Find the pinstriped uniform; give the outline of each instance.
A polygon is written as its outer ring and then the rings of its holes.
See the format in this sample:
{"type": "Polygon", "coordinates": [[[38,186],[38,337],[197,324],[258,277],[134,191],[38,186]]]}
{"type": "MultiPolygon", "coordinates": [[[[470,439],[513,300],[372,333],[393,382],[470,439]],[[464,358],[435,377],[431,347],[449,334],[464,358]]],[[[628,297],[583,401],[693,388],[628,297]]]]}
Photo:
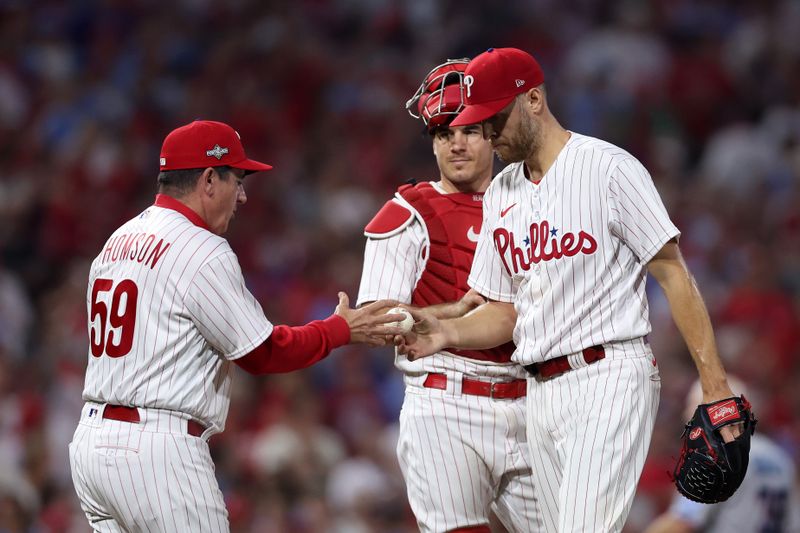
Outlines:
{"type": "Polygon", "coordinates": [[[648,447],[657,408],[660,380],[652,353],[645,339],[650,330],[645,289],[647,261],[679,232],[670,219],[648,173],[636,159],[620,148],[597,139],[573,133],[538,185],[525,178],[522,162],[510,165],[493,180],[484,198],[484,221],[469,281],[471,286],[489,298],[514,303],[518,316],[513,338],[518,347],[513,359],[524,366],[567,355],[575,369],[547,380],[529,379],[527,422],[535,482],[547,531],[620,531],[629,510],[648,447]],[[582,361],[581,349],[603,344],[607,358],[588,366],[582,361]]]}
{"type": "MultiPolygon", "coordinates": [[[[488,362],[457,356],[445,351],[413,362],[398,354],[394,365],[404,373],[406,392],[400,418],[398,456],[407,487],[409,501],[421,531],[439,533],[461,527],[489,524],[489,509],[493,510],[508,529],[516,532],[541,531],[541,519],[534,496],[525,426],[525,399],[500,400],[461,393],[461,381],[465,376],[487,381],[508,381],[525,378],[525,372],[517,364],[488,362]],[[443,390],[423,387],[429,373],[447,375],[447,388],[443,390]]],[[[409,203],[397,194],[395,200],[415,214],[413,221],[401,231],[385,238],[368,237],[358,300],[359,305],[386,297],[409,303],[415,287],[425,269],[429,246],[429,239],[424,221],[409,203]]],[[[480,223],[479,218],[463,228],[464,233],[475,232],[480,223]]]]}
{"type": "Polygon", "coordinates": [[[76,490],[92,527],[100,531],[228,531],[227,515],[206,442],[207,437],[224,429],[230,401],[230,361],[248,353],[272,333],[272,325],[244,284],[238,261],[226,240],[198,226],[174,209],[152,206],[114,232],[92,264],[87,294],[90,346],[83,398],[86,402],[69,451],[76,490]],[[142,419],[139,424],[103,419],[104,404],[137,407],[142,419]],[[207,428],[201,439],[187,434],[187,425],[190,418],[207,428]]]}
{"type": "Polygon", "coordinates": [[[139,424],[102,419],[103,404],[87,402],[70,446],[70,457],[73,481],[83,510],[93,530],[102,532],[141,531],[163,532],[182,531],[229,532],[227,511],[214,472],[214,467],[206,440],[188,435],[186,431],[186,419],[168,411],[142,410],[147,417],[139,424]]]}

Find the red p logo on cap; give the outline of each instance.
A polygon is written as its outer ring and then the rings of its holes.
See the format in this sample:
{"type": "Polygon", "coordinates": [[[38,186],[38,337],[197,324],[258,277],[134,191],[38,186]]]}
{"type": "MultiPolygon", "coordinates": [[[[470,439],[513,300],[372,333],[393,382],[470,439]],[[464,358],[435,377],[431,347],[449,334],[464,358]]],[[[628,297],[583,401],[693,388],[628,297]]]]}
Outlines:
{"type": "Polygon", "coordinates": [[[492,48],[476,57],[469,64],[465,72],[464,82],[466,89],[466,107],[456,118],[450,126],[461,126],[482,122],[502,110],[518,95],[544,82],[544,75],[538,62],[530,54],[515,48],[492,48]]]}

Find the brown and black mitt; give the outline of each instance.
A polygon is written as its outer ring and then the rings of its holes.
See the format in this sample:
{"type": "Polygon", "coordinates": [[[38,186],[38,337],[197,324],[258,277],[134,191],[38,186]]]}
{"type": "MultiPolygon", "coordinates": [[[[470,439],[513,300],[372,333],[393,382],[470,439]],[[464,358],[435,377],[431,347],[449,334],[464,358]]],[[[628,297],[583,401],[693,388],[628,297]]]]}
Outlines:
{"type": "Polygon", "coordinates": [[[748,467],[751,436],[755,430],[756,420],[751,411],[751,406],[744,396],[725,399],[709,404],[702,404],[697,407],[691,420],[686,424],[682,437],[682,450],[673,474],[673,478],[679,492],[691,500],[709,504],[725,501],[735,492],[742,482],[748,467]],[[719,432],[720,428],[737,423],[743,423],[742,434],[733,441],[726,444],[719,432]]]}

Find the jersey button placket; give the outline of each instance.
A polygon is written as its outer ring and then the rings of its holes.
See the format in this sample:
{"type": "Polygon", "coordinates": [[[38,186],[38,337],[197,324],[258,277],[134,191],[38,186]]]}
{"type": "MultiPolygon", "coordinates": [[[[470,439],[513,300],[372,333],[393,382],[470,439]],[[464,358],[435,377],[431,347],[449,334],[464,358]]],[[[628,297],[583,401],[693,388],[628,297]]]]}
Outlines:
{"type": "MultiPolygon", "coordinates": [[[[534,298],[533,304],[534,308],[539,308],[541,304],[541,288],[542,286],[540,277],[541,275],[541,267],[540,263],[536,263],[532,270],[535,281],[537,297],[534,298]]],[[[535,186],[532,195],[533,199],[532,204],[534,213],[534,220],[539,223],[541,223],[541,201],[539,191],[539,187],[535,186]]]]}
{"type": "MultiPolygon", "coordinates": [[[[541,218],[541,210],[539,196],[539,192],[538,188],[534,188],[532,195],[532,203],[534,219],[536,222],[540,222],[541,218]]],[[[534,276],[539,276],[541,272],[541,266],[537,263],[532,270],[534,276]]],[[[538,300],[536,304],[538,308],[538,300]]],[[[539,282],[536,283],[539,285],[539,282]]]]}
{"type": "MultiPolygon", "coordinates": [[[[534,216],[537,221],[541,221],[541,212],[539,198],[539,191],[537,187],[533,192],[535,207],[534,216]]],[[[533,270],[535,275],[540,275],[541,271],[541,266],[537,263],[533,270]]],[[[538,301],[537,304],[538,307],[538,301]]]]}

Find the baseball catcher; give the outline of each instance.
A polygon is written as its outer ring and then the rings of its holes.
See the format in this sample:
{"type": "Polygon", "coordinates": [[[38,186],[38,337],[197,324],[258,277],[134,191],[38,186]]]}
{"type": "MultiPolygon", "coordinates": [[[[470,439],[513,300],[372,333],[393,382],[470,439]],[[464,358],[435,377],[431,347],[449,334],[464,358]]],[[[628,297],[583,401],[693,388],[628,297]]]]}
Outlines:
{"type": "Polygon", "coordinates": [[[682,437],[682,449],[673,476],[678,491],[690,500],[710,504],[727,500],[739,487],[746,473],[749,461],[750,439],[755,430],[756,420],[751,411],[751,405],[743,396],[733,397],[709,404],[702,404],[697,407],[691,419],[686,425],[682,437]],[[719,429],[734,424],[742,424],[742,434],[730,442],[724,442],[719,429]]]}

